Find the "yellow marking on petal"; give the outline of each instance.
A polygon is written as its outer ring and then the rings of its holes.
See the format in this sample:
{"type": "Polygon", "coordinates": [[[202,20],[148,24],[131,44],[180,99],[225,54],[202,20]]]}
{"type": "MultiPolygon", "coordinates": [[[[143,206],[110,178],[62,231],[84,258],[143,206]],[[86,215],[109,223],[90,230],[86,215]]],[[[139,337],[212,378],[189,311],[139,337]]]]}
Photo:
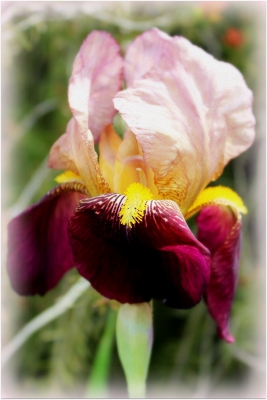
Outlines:
{"type": "Polygon", "coordinates": [[[125,192],[126,199],[124,204],[122,206],[119,214],[120,218],[122,224],[132,228],[132,224],[133,225],[142,221],[148,200],[152,200],[153,196],[149,188],[146,187],[139,183],[132,183],[125,192]]]}
{"type": "Polygon", "coordinates": [[[82,180],[80,176],[76,174],[75,174],[71,171],[66,171],[62,173],[55,178],[55,181],[60,184],[62,183],[71,182],[75,182],[79,181],[82,182],[82,180]]]}
{"type": "Polygon", "coordinates": [[[190,207],[185,216],[185,219],[187,219],[204,207],[209,205],[216,204],[220,204],[232,207],[235,210],[241,213],[246,214],[248,211],[239,195],[231,189],[227,187],[221,186],[214,187],[209,187],[203,190],[199,195],[192,206],[190,207]]]}

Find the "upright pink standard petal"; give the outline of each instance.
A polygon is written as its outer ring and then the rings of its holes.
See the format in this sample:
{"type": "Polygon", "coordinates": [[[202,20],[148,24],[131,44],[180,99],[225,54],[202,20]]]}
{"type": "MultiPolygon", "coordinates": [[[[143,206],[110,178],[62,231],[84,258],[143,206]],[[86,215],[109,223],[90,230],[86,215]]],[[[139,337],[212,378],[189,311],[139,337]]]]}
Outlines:
{"type": "Polygon", "coordinates": [[[145,160],[154,172],[156,186],[163,197],[177,202],[183,213],[190,207],[199,193],[211,180],[215,180],[222,172],[228,161],[247,149],[253,143],[255,121],[252,111],[252,94],[246,85],[242,76],[236,68],[229,64],[215,60],[213,57],[184,38],[180,37],[171,38],[155,29],[142,35],[130,46],[126,60],[126,77],[132,83],[129,88],[118,93],[114,100],[114,104],[135,135],[142,148],[145,160]]]}
{"type": "Polygon", "coordinates": [[[30,207],[11,221],[8,227],[8,249],[7,268],[12,287],[15,291],[21,295],[31,295],[38,294],[43,295],[55,286],[67,271],[73,267],[74,263],[71,248],[68,242],[67,228],[69,220],[79,200],[84,197],[81,193],[69,192],[57,193],[58,188],[55,188],[38,203],[30,207]]]}
{"type": "Polygon", "coordinates": [[[231,308],[234,297],[238,276],[238,271],[240,255],[241,231],[241,217],[234,214],[229,207],[218,205],[214,205],[203,208],[197,218],[198,231],[197,238],[210,250],[212,259],[211,278],[205,293],[205,300],[209,311],[211,315],[217,323],[219,336],[230,343],[234,341],[233,337],[229,332],[229,323],[231,308]]]}
{"type": "Polygon", "coordinates": [[[117,194],[108,194],[89,199],[81,200],[69,224],[69,236],[74,255],[75,265],[82,276],[89,280],[93,287],[105,297],[116,300],[122,303],[136,303],[148,301],[152,298],[162,300],[167,306],[182,308],[190,308],[200,301],[210,278],[210,257],[209,252],[194,236],[189,229],[177,205],[171,201],[149,201],[142,222],[136,224],[131,228],[121,224],[119,216],[119,212],[125,197],[117,194]]]}
{"type": "Polygon", "coordinates": [[[122,83],[122,59],[119,53],[119,47],[113,38],[106,32],[93,31],[84,41],[75,59],[71,78],[69,84],[69,104],[73,114],[73,118],[69,122],[67,128],[66,133],[59,138],[53,146],[50,152],[48,163],[49,167],[56,169],[67,169],[81,176],[92,196],[109,191],[109,188],[100,172],[94,145],[98,139],[105,125],[112,123],[115,110],[112,100],[114,96],[121,87],[122,83]]]}
{"type": "Polygon", "coordinates": [[[120,48],[116,42],[109,33],[98,31],[93,31],[84,41],[75,59],[71,78],[69,84],[69,104],[75,119],[79,127],[81,134],[86,133],[88,129],[92,132],[95,141],[98,141],[100,135],[105,125],[112,123],[115,111],[112,99],[122,86],[122,65],[123,61],[120,55],[120,48]]]}
{"type": "Polygon", "coordinates": [[[172,51],[171,46],[171,40],[170,36],[156,28],[150,30],[145,32],[136,38],[127,48],[125,56],[125,60],[124,73],[127,87],[132,86],[134,82],[141,78],[148,72],[158,64],[161,58],[164,53],[172,51]]]}

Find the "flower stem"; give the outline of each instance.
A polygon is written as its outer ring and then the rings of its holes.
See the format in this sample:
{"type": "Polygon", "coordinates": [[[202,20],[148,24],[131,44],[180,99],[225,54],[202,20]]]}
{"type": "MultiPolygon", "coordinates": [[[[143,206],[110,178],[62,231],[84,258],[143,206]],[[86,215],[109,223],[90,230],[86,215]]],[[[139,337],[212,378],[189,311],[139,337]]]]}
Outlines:
{"type": "Polygon", "coordinates": [[[132,398],[145,398],[146,392],[146,384],[145,382],[139,383],[132,382],[128,382],[128,389],[129,397],[132,398]]]}
{"type": "Polygon", "coordinates": [[[115,331],[117,311],[110,309],[104,331],[101,339],[98,346],[95,357],[90,376],[88,381],[85,398],[97,398],[106,397],[106,390],[109,368],[110,367],[112,351],[115,337],[115,331]]]}
{"type": "Polygon", "coordinates": [[[126,379],[130,398],[144,398],[146,393],[146,381],[151,352],[153,337],[152,310],[152,305],[148,303],[140,303],[136,304],[125,304],[121,306],[118,314],[116,330],[118,350],[119,355],[124,371],[126,379]]]}

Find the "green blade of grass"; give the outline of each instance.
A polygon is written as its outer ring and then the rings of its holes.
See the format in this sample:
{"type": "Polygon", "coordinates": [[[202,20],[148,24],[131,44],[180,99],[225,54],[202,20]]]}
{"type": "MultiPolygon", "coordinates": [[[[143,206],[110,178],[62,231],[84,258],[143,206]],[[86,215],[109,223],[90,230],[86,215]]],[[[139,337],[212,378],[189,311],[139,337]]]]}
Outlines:
{"type": "Polygon", "coordinates": [[[106,397],[107,386],[107,382],[111,360],[113,345],[114,345],[115,333],[116,320],[117,312],[111,309],[110,309],[104,331],[99,343],[96,353],[91,372],[88,382],[85,397],[87,398],[106,397]]]}

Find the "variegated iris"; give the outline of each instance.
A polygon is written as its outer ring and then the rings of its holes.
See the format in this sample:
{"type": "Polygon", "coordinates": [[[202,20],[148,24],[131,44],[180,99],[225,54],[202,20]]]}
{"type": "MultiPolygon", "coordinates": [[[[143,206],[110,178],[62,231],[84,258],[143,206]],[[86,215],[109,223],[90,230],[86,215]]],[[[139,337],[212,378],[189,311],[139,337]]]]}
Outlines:
{"type": "Polygon", "coordinates": [[[155,28],[139,36],[127,49],[125,59],[121,58],[118,45],[110,35],[104,32],[94,31],[86,38],[75,60],[69,86],[69,104],[73,115],[65,132],[52,147],[49,158],[50,168],[67,170],[57,178],[59,185],[53,189],[40,201],[12,220],[9,225],[8,270],[13,288],[22,295],[43,294],[55,286],[65,273],[75,265],[80,274],[91,282],[92,286],[106,297],[124,303],[140,303],[158,299],[170,307],[187,308],[194,306],[204,297],[210,314],[217,322],[219,335],[228,342],[234,341],[228,330],[230,312],[236,286],[240,251],[241,214],[247,211],[238,195],[226,187],[205,187],[222,174],[225,164],[248,148],[254,140],[254,118],[252,112],[252,95],[239,72],[231,65],[218,61],[182,37],[170,37],[155,28]],[[117,110],[129,126],[122,141],[114,130],[111,123],[117,110]],[[197,213],[197,239],[184,220],[197,213]],[[94,146],[99,140],[99,160],[94,146]],[[124,79],[127,89],[120,91],[124,79]]]}

